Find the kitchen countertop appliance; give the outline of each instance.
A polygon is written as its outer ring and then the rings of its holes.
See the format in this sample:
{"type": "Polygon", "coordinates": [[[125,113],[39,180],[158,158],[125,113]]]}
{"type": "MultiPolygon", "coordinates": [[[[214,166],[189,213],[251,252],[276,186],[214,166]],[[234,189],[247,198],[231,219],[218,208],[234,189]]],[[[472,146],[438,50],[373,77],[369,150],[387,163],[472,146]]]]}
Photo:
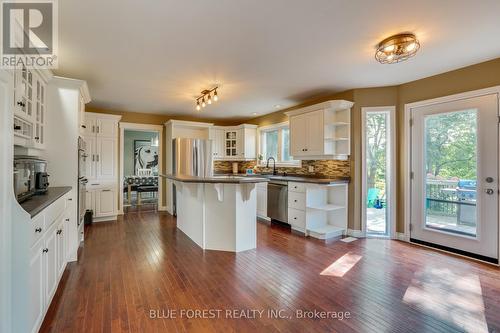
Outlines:
{"type": "MultiPolygon", "coordinates": [[[[213,176],[213,166],[212,143],[210,140],[201,139],[179,138],[175,138],[172,142],[172,166],[173,174],[190,176],[207,177],[213,176]]],[[[176,189],[174,184],[173,189],[173,208],[174,216],[176,216],[176,189]]]]}
{"type": "Polygon", "coordinates": [[[18,155],[14,157],[14,191],[18,202],[22,202],[37,194],[41,194],[46,193],[49,185],[47,170],[47,161],[40,158],[31,156],[18,155]]]}
{"type": "Polygon", "coordinates": [[[79,136],[78,143],[78,208],[79,216],[77,225],[79,226],[83,221],[85,216],[86,208],[86,204],[85,200],[86,196],[86,185],[88,182],[86,175],[86,159],[88,156],[86,153],[86,144],[83,138],[79,136]]]}

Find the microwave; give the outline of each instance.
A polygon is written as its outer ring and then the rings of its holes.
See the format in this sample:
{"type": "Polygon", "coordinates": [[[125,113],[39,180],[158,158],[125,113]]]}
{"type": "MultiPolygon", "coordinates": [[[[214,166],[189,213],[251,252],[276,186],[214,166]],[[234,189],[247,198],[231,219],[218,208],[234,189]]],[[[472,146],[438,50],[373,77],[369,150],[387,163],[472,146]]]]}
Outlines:
{"type": "Polygon", "coordinates": [[[47,170],[47,161],[44,160],[37,157],[25,156],[14,156],[14,169],[13,173],[14,183],[14,191],[18,202],[22,202],[37,194],[42,194],[47,192],[49,184],[47,170]]]}

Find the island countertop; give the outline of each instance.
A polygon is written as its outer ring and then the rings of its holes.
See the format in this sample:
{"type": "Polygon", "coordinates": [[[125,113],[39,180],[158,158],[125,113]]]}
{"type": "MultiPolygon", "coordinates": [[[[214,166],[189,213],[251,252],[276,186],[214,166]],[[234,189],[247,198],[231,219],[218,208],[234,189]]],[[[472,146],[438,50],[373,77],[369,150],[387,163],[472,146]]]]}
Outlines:
{"type": "Polygon", "coordinates": [[[67,186],[65,187],[49,187],[47,192],[43,194],[36,195],[28,199],[20,204],[25,211],[30,214],[32,219],[39,213],[58,199],[70,191],[73,187],[67,186]]]}
{"type": "Polygon", "coordinates": [[[245,184],[254,183],[269,182],[269,179],[264,177],[249,177],[237,175],[216,175],[207,177],[191,176],[187,175],[169,174],[164,175],[160,173],[160,176],[171,180],[189,183],[212,183],[235,184],[245,184]]]}
{"type": "Polygon", "coordinates": [[[348,184],[350,181],[350,177],[333,177],[315,176],[293,175],[285,175],[279,174],[275,175],[271,174],[251,174],[253,175],[240,174],[236,175],[237,176],[245,177],[250,178],[256,177],[261,178],[266,178],[272,181],[273,180],[292,182],[307,183],[324,185],[341,184],[348,184]]]}

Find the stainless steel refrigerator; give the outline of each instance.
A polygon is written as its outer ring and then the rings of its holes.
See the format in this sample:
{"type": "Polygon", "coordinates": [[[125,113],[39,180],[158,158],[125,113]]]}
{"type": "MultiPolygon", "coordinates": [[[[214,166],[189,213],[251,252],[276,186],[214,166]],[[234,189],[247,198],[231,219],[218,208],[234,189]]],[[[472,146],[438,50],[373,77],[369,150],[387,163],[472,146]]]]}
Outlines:
{"type": "MultiPolygon", "coordinates": [[[[213,176],[213,163],[212,144],[211,140],[183,138],[174,138],[172,144],[172,169],[174,174],[183,175],[203,177],[208,177],[213,176]]],[[[176,195],[176,189],[174,184],[173,189],[173,207],[174,215],[176,215],[176,208],[177,204],[176,195]]]]}

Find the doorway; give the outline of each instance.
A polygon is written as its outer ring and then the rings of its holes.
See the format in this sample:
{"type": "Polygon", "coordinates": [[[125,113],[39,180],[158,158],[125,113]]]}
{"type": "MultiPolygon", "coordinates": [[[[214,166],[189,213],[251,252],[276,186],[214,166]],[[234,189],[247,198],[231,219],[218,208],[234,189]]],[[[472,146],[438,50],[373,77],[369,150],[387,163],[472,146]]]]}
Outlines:
{"type": "Polygon", "coordinates": [[[410,109],[411,125],[410,147],[411,151],[411,180],[410,241],[421,244],[434,247],[494,263],[498,263],[498,198],[498,156],[499,152],[498,105],[498,93],[491,93],[473,97],[463,97],[421,106],[415,105],[410,109]]]}
{"type": "Polygon", "coordinates": [[[395,191],[395,163],[394,159],[395,145],[395,131],[394,127],[395,117],[395,106],[388,107],[368,107],[362,108],[362,216],[363,231],[367,237],[380,237],[395,238],[395,225],[394,221],[395,211],[394,197],[395,191]]]}
{"type": "Polygon", "coordinates": [[[120,123],[120,209],[122,213],[150,211],[162,210],[162,182],[159,176],[162,169],[162,139],[163,129],[161,125],[151,125],[124,123],[120,123]]]}

